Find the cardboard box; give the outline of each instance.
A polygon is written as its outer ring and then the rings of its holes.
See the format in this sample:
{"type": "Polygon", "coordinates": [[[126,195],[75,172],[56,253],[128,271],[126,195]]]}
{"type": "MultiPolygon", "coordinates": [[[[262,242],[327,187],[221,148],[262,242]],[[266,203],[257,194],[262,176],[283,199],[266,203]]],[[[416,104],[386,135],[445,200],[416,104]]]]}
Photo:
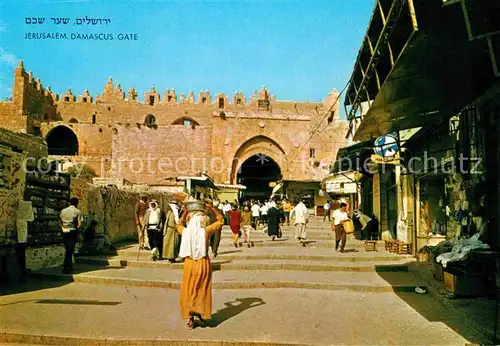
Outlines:
{"type": "Polygon", "coordinates": [[[484,296],[486,292],[485,278],[481,276],[469,276],[459,273],[454,274],[449,272],[444,271],[444,285],[447,291],[456,295],[456,296],[469,297],[475,297],[484,296]]]}

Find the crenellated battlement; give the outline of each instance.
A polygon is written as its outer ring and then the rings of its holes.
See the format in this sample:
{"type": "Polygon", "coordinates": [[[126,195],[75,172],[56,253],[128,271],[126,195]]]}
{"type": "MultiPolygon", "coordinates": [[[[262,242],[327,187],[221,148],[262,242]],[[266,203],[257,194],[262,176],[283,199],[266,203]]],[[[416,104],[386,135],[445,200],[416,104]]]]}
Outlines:
{"type": "Polygon", "coordinates": [[[232,94],[221,93],[213,94],[208,90],[201,90],[196,94],[192,91],[186,94],[180,93],[173,88],[167,88],[162,94],[154,86],[149,90],[145,92],[143,101],[139,100],[139,93],[132,85],[126,93],[120,83],[115,83],[110,76],[101,93],[94,96],[86,88],[81,94],[75,93],[70,89],[61,94],[54,93],[49,86],[45,88],[39,78],[36,78],[32,72],[26,72],[22,61],[20,61],[15,71],[15,85],[12,101],[18,105],[22,105],[24,114],[37,120],[61,120],[57,115],[56,107],[75,104],[104,105],[114,104],[131,105],[144,105],[152,107],[187,106],[194,109],[203,108],[219,111],[247,111],[292,114],[313,116],[327,108],[331,97],[327,97],[324,102],[309,102],[277,100],[276,95],[272,95],[264,85],[260,90],[254,90],[253,94],[247,97],[242,91],[235,90],[232,94]],[[44,111],[37,109],[27,109],[27,104],[43,105],[44,111]]]}
{"type": "Polygon", "coordinates": [[[289,101],[277,101],[276,95],[271,95],[264,85],[259,93],[256,89],[252,96],[247,98],[242,91],[235,91],[231,97],[224,93],[219,93],[213,96],[209,90],[201,90],[196,97],[194,92],[190,91],[187,95],[183,93],[178,94],[174,88],[167,88],[162,96],[154,86],[149,90],[144,93],[144,102],[138,99],[139,93],[132,85],[126,94],[119,83],[114,85],[113,79],[110,77],[105,85],[102,93],[93,98],[86,89],[82,95],[74,95],[69,88],[60,98],[57,94],[53,94],[56,100],[63,103],[96,103],[94,104],[119,102],[138,103],[145,104],[150,106],[167,105],[176,105],[178,104],[187,105],[210,106],[217,109],[225,109],[229,107],[244,109],[248,107],[254,106],[262,110],[271,111],[273,105],[286,108],[290,105],[293,107],[313,104],[316,106],[322,103],[318,103],[289,101]]]}
{"type": "MultiPolygon", "coordinates": [[[[109,77],[101,93],[93,96],[87,88],[81,93],[68,89],[62,94],[53,93],[50,86],[44,87],[41,81],[31,72],[27,72],[21,60],[16,68],[12,101],[1,103],[0,114],[20,115],[28,118],[28,126],[25,131],[29,133],[39,133],[41,123],[65,122],[72,124],[102,124],[135,123],[145,124],[154,119],[155,125],[160,126],[184,124],[204,125],[213,125],[220,121],[237,121],[241,123],[248,121],[259,123],[266,120],[308,122],[308,128],[321,129],[330,126],[333,120],[339,120],[339,103],[335,104],[339,94],[334,90],[321,102],[301,102],[290,100],[279,100],[264,86],[255,90],[252,95],[245,95],[242,91],[236,90],[232,93],[213,93],[206,89],[198,92],[180,93],[175,88],[168,88],[161,91],[154,86],[142,94],[144,100],[139,100],[139,92],[132,86],[127,89],[109,77]],[[326,113],[328,121],[324,121],[326,113]]],[[[15,116],[16,126],[12,125],[15,129],[27,121],[15,116]]]]}

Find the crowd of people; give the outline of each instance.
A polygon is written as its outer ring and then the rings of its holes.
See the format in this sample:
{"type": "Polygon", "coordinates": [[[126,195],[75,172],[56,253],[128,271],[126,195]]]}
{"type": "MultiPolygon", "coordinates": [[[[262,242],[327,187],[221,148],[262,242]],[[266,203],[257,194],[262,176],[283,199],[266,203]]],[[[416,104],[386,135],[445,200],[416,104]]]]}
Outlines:
{"type": "MultiPolygon", "coordinates": [[[[179,258],[184,262],[184,266],[180,289],[180,307],[182,319],[187,320],[187,327],[191,329],[197,325],[204,326],[206,320],[211,318],[212,302],[211,290],[212,282],[212,267],[208,248],[216,259],[223,226],[227,224],[232,231],[234,247],[240,247],[245,242],[248,247],[252,247],[251,234],[259,228],[274,240],[282,236],[281,227],[292,222],[295,227],[295,239],[304,246],[307,239],[307,226],[309,219],[309,213],[304,201],[298,200],[294,206],[287,200],[280,202],[272,200],[264,201],[246,201],[241,204],[215,201],[210,199],[198,200],[190,197],[182,202],[174,200],[163,206],[145,195],[135,204],[134,217],[138,234],[139,250],[150,250],[153,261],[165,259],[172,264],[179,258]]],[[[68,273],[72,271],[72,260],[77,229],[81,226],[82,216],[78,208],[78,199],[72,197],[69,207],[61,211],[61,223],[66,253],[63,272],[68,273]]],[[[346,203],[341,203],[339,208],[334,211],[332,216],[335,235],[335,249],[343,253],[346,241],[345,222],[350,220],[346,203]]],[[[91,222],[90,232],[94,238],[96,222],[91,222]]]]}

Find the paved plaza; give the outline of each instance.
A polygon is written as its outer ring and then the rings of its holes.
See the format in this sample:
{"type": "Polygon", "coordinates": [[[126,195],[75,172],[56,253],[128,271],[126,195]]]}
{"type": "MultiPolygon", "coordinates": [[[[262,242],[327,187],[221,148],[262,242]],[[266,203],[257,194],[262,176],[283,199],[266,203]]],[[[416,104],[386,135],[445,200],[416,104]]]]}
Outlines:
{"type": "Polygon", "coordinates": [[[386,252],[380,242],[377,252],[366,252],[362,243],[353,239],[349,240],[346,253],[341,254],[334,251],[328,224],[313,218],[309,228],[310,243],[304,248],[293,239],[293,227],[285,227],[283,238],[274,242],[258,230],[254,235],[255,247],[233,248],[228,229],[224,228],[219,255],[213,262],[213,318],[207,328],[187,330],[179,316],[178,289],[183,265],[151,261],[147,252],[140,253],[134,244],[123,244],[113,256],[77,257],[77,272],[72,275],[63,275],[60,268],[48,268],[32,274],[27,283],[6,290],[0,299],[2,313],[0,341],[7,343],[42,344],[73,344],[202,345],[462,345],[479,340],[483,337],[464,321],[463,317],[427,295],[417,295],[413,288],[426,285],[408,268],[414,263],[412,258],[386,252]]]}

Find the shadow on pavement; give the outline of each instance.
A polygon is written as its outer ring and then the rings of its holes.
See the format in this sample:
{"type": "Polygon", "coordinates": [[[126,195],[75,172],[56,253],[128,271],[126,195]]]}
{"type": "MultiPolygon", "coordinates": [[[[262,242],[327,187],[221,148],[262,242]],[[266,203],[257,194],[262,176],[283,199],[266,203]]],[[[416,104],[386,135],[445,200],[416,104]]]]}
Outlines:
{"type": "Polygon", "coordinates": [[[78,305],[92,305],[111,306],[115,306],[121,304],[121,302],[110,302],[106,301],[88,300],[63,299],[41,299],[43,300],[38,300],[34,302],[37,304],[57,304],[78,305]]]}
{"type": "Polygon", "coordinates": [[[233,250],[231,251],[224,251],[218,252],[218,255],[231,254],[236,253],[240,253],[244,251],[240,250],[233,250]]]}
{"type": "MultiPolygon", "coordinates": [[[[45,290],[64,286],[74,281],[72,274],[62,274],[62,266],[46,268],[44,268],[38,271],[31,271],[27,268],[26,277],[20,279],[7,282],[3,282],[0,286],[0,296],[45,290]],[[40,272],[44,272],[52,274],[57,274],[57,277],[41,277],[37,274],[40,272]]],[[[74,274],[90,272],[105,269],[123,269],[123,267],[116,267],[109,266],[107,262],[103,261],[102,263],[97,262],[93,265],[79,264],[80,263],[73,264],[74,268],[74,274]]],[[[99,254],[105,256],[115,256],[119,253],[115,250],[99,254]]],[[[74,259],[77,261],[79,256],[77,254],[74,259]]]]}
{"type": "Polygon", "coordinates": [[[487,309],[475,306],[481,299],[469,299],[472,303],[473,309],[463,309],[464,305],[460,303],[460,299],[451,301],[437,293],[430,294],[433,284],[428,280],[435,280],[432,278],[425,278],[415,275],[418,265],[417,263],[409,263],[407,271],[401,271],[397,273],[387,270],[387,268],[375,268],[378,275],[392,286],[396,295],[415,311],[427,320],[431,322],[439,322],[446,325],[471,343],[490,345],[492,344],[494,312],[494,301],[486,304],[491,307],[487,309]],[[414,291],[416,287],[426,288],[426,294],[419,294],[414,291]]]}
{"type": "Polygon", "coordinates": [[[227,307],[217,311],[213,314],[211,320],[207,324],[210,328],[214,328],[233,317],[248,309],[262,305],[266,304],[261,298],[252,297],[248,298],[236,299],[234,301],[223,303],[227,307]]]}
{"type": "Polygon", "coordinates": [[[44,304],[54,304],[77,305],[84,305],[105,306],[115,306],[120,304],[123,302],[111,302],[91,300],[86,300],[64,299],[41,299],[43,300],[35,299],[30,299],[26,300],[21,300],[3,304],[0,304],[2,307],[21,304],[27,303],[44,304]]]}

